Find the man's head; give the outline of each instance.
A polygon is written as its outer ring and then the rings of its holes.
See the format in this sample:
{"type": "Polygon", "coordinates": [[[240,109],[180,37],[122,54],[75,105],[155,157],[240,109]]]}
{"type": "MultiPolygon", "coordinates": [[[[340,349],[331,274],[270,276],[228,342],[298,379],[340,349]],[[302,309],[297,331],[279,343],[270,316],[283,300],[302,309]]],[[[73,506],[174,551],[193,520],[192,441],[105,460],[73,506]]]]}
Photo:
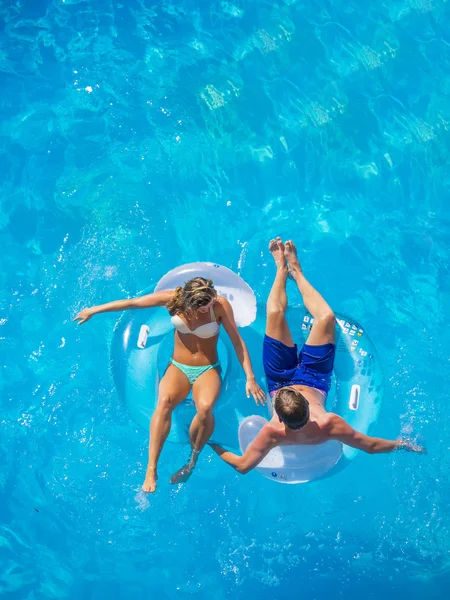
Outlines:
{"type": "Polygon", "coordinates": [[[286,387],[281,389],[276,393],[274,405],[275,410],[281,422],[291,429],[297,430],[303,427],[308,422],[310,413],[309,408],[309,404],[305,397],[299,392],[290,387],[286,387]]]}

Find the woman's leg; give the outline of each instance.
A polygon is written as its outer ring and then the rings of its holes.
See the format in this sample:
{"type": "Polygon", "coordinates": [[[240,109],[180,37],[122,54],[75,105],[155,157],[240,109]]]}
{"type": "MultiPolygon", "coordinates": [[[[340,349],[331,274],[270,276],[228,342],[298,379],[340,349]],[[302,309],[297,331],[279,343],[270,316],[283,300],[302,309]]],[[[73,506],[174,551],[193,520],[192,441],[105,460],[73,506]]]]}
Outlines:
{"type": "Polygon", "coordinates": [[[192,452],[187,464],[180,469],[172,476],[170,481],[174,484],[187,481],[191,474],[197,462],[199,454],[212,434],[214,429],[214,422],[213,407],[220,393],[221,385],[221,379],[218,369],[210,369],[199,377],[193,385],[193,398],[197,409],[197,413],[192,422],[190,428],[190,435],[192,452]]]}
{"type": "Polygon", "coordinates": [[[151,420],[150,427],[149,455],[148,464],[145,480],[143,486],[144,492],[154,492],[156,488],[157,472],[157,464],[162,448],[171,428],[171,418],[173,409],[185,399],[190,390],[190,383],[185,374],[181,372],[178,368],[171,364],[168,368],[159,385],[157,406],[151,420]]]}

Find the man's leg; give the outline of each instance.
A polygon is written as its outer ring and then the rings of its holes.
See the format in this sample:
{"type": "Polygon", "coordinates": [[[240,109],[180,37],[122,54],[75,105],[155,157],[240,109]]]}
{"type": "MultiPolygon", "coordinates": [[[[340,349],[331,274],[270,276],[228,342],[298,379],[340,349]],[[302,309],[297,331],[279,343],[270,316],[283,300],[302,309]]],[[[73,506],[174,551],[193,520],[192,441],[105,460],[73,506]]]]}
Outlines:
{"type": "Polygon", "coordinates": [[[335,317],[331,308],[315,288],[308,282],[303,273],[297,255],[297,251],[293,242],[290,240],[285,243],[285,256],[287,261],[289,272],[296,283],[301,294],[306,308],[311,314],[314,319],[314,322],[306,343],[312,346],[317,346],[329,343],[335,343],[335,317]]]}
{"type": "Polygon", "coordinates": [[[294,347],[294,343],[285,316],[288,301],[286,291],[286,283],[288,272],[286,263],[285,248],[280,237],[275,240],[271,240],[269,244],[269,249],[274,259],[276,267],[276,273],[273,285],[267,301],[266,332],[267,336],[281,342],[287,346],[294,347]]]}

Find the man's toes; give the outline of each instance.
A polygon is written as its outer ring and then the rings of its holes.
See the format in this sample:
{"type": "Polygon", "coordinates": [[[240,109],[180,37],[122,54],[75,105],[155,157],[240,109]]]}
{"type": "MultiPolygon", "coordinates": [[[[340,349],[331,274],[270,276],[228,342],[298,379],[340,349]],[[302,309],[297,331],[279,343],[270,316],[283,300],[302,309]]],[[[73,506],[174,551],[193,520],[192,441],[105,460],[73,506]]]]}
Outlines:
{"type": "Polygon", "coordinates": [[[285,249],[290,253],[291,253],[295,254],[295,246],[292,240],[288,240],[285,245],[285,249]]]}

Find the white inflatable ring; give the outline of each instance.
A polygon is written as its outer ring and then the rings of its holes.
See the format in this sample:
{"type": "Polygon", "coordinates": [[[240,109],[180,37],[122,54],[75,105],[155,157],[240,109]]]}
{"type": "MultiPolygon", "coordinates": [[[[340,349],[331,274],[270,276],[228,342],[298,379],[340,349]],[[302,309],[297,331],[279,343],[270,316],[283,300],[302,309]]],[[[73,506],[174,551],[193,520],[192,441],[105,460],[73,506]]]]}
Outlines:
{"type": "MultiPolygon", "coordinates": [[[[340,415],[354,428],[368,435],[378,417],[383,391],[383,378],[380,363],[375,348],[362,327],[354,320],[338,314],[336,329],[336,355],[334,367],[335,384],[327,398],[327,409],[340,415]]],[[[320,445],[282,446],[273,449],[255,469],[267,478],[277,482],[291,484],[308,482],[332,475],[346,467],[359,452],[334,440],[320,445]]],[[[289,309],[287,317],[294,340],[300,342],[305,339],[313,321],[312,317],[301,309],[289,309]]],[[[252,416],[245,419],[240,425],[239,441],[242,454],[268,420],[260,416],[252,416]]],[[[270,418],[272,411],[272,406],[269,400],[268,405],[270,418]]]]}
{"type": "MultiPolygon", "coordinates": [[[[156,406],[159,382],[162,377],[172,355],[174,335],[170,316],[164,307],[126,311],[116,325],[112,346],[112,369],[117,388],[131,417],[139,426],[148,429],[151,416],[156,406]]],[[[240,277],[228,268],[211,263],[202,263],[198,262],[181,266],[167,273],[156,285],[154,292],[181,286],[190,279],[199,276],[212,279],[219,294],[229,300],[232,306],[237,324],[242,327],[250,324],[256,318],[256,300],[252,290],[240,277]]],[[[242,378],[243,374],[228,336],[225,332],[221,331],[218,343],[218,354],[221,365],[223,382],[221,395],[215,407],[216,427],[213,439],[219,443],[237,447],[237,436],[241,415],[233,408],[229,388],[242,378]]],[[[195,408],[190,394],[186,401],[180,404],[174,411],[169,441],[186,444],[189,440],[189,426],[195,413],[195,408]]],[[[242,401],[243,384],[240,397],[242,401]]]]}

